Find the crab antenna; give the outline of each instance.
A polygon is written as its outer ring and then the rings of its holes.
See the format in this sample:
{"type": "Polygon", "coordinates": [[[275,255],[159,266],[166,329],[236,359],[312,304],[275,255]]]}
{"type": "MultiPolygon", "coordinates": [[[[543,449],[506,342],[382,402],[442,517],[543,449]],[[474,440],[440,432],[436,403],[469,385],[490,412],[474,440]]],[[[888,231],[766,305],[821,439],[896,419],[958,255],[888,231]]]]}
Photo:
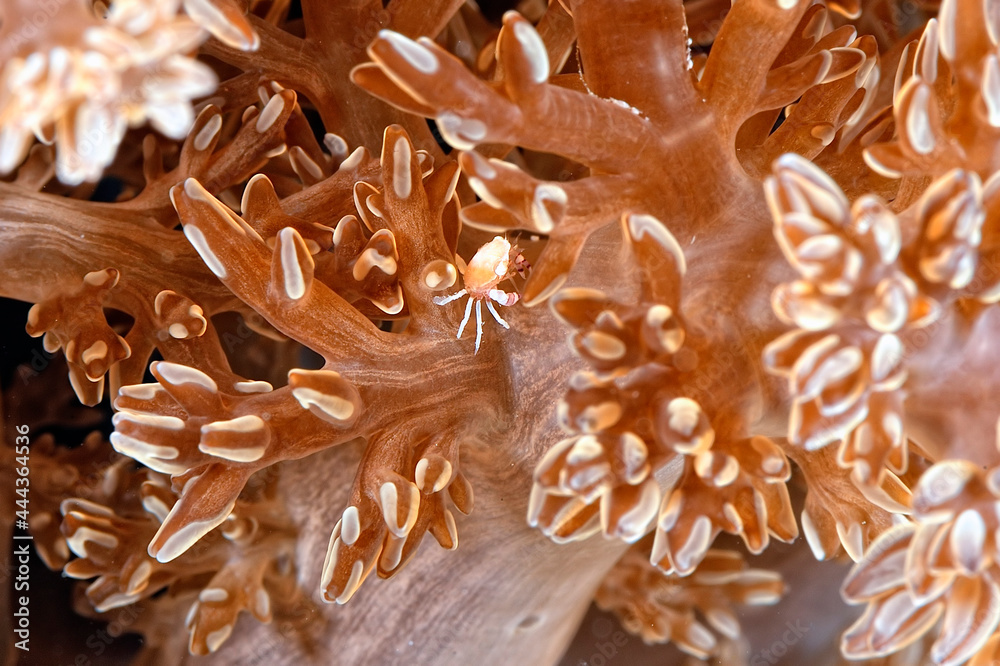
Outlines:
{"type": "Polygon", "coordinates": [[[478,353],[482,336],[483,327],[482,320],[481,305],[482,301],[476,299],[476,317],[477,331],[475,349],[475,353],[478,353]]]}
{"type": "Polygon", "coordinates": [[[472,308],[472,304],[474,299],[470,296],[469,300],[468,300],[463,319],[462,319],[456,338],[461,338],[463,332],[469,320],[471,314],[472,308]]]}
{"type": "Polygon", "coordinates": [[[432,298],[433,302],[438,305],[444,305],[458,299],[459,298],[467,293],[465,289],[462,289],[454,294],[447,296],[436,296],[432,298]]]}
{"type": "Polygon", "coordinates": [[[490,300],[487,300],[486,303],[488,309],[496,321],[502,326],[506,329],[510,328],[508,323],[500,316],[490,300]]]}

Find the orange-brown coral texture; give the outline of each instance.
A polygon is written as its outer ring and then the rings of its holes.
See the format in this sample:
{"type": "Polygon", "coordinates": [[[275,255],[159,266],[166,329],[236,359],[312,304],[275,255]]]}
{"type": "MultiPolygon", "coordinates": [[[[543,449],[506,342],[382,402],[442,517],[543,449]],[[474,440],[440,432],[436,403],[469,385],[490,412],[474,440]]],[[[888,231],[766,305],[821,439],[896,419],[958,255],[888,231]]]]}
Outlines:
{"type": "Polygon", "coordinates": [[[142,638],[130,658],[141,664],[558,664],[567,650],[596,665],[616,658],[754,665],[820,657],[877,663],[985,666],[1000,658],[1000,309],[1000,0],[524,0],[505,5],[457,0],[69,0],[41,3],[13,0],[0,7],[0,297],[21,302],[26,335],[41,339],[32,364],[8,368],[0,465],[0,542],[29,529],[40,561],[74,581],[73,610],[142,638]],[[613,639],[578,630],[592,602],[621,619],[613,639]],[[830,604],[822,617],[795,610],[810,593],[830,604]],[[14,425],[30,426],[30,456],[15,448],[14,425]]]}

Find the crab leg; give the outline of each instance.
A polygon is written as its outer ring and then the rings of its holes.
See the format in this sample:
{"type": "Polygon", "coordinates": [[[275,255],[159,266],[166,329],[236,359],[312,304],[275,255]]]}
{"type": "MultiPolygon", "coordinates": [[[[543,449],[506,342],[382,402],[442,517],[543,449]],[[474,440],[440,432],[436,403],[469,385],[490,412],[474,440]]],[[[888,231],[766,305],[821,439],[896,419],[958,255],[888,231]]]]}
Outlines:
{"type": "Polygon", "coordinates": [[[486,303],[488,309],[496,321],[502,326],[506,329],[510,328],[508,323],[500,316],[490,300],[487,300],[486,303]]]}
{"type": "Polygon", "coordinates": [[[474,298],[470,297],[467,303],[463,319],[462,319],[456,338],[461,338],[463,332],[469,320],[471,313],[474,298]]]}
{"type": "Polygon", "coordinates": [[[466,289],[462,289],[454,294],[447,296],[437,296],[432,299],[435,304],[440,305],[444,305],[458,299],[459,298],[467,293],[466,289]]]}
{"type": "Polygon", "coordinates": [[[476,317],[477,331],[475,349],[475,353],[478,353],[482,336],[482,332],[483,328],[482,321],[481,305],[482,301],[477,299],[476,302],[476,317]]]}

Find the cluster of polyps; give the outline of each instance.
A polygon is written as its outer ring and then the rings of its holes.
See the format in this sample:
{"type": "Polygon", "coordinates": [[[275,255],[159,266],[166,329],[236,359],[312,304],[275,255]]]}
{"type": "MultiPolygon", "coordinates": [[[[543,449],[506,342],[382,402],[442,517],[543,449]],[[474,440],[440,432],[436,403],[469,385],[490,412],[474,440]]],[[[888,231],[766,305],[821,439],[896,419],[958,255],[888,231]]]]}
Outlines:
{"type": "Polygon", "coordinates": [[[1000,640],[995,633],[1000,622],[1000,586],[997,582],[997,533],[1000,504],[1000,468],[985,469],[967,460],[944,460],[927,469],[914,489],[912,521],[907,520],[883,533],[845,580],[843,593],[848,602],[867,605],[866,611],[842,638],[842,652],[849,658],[892,654],[933,629],[941,618],[940,631],[929,652],[935,664],[954,666],[968,662],[970,666],[986,666],[1000,654],[1000,640]]]}
{"type": "Polygon", "coordinates": [[[107,15],[100,16],[93,3],[80,2],[56,3],[55,8],[22,1],[5,3],[0,48],[0,114],[5,121],[0,129],[0,173],[8,173],[22,162],[35,136],[58,147],[57,173],[62,182],[78,184],[85,180],[97,180],[113,159],[127,128],[148,121],[164,135],[179,140],[187,135],[195,119],[190,100],[211,93],[218,81],[211,68],[187,54],[207,38],[208,31],[234,48],[251,51],[259,47],[259,39],[239,8],[224,1],[221,8],[206,0],[187,0],[184,5],[187,16],[179,15],[180,3],[169,0],[120,0],[103,4],[107,15]]]}
{"type": "Polygon", "coordinates": [[[742,656],[749,652],[749,645],[743,636],[735,605],[769,605],[779,602],[785,587],[779,574],[771,571],[749,568],[741,553],[723,550],[710,550],[692,575],[684,577],[673,575],[667,576],[650,564],[640,544],[628,551],[609,574],[595,595],[595,602],[599,608],[619,615],[625,628],[649,644],[671,641],[683,652],[704,660],[714,657],[714,664],[743,663],[742,656]]]}

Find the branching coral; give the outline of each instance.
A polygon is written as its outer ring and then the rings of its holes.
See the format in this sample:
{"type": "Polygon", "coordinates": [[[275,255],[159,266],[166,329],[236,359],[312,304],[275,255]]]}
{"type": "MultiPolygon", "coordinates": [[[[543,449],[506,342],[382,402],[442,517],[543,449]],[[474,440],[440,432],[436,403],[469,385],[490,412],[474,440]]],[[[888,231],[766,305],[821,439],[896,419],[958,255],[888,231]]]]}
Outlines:
{"type": "MultiPolygon", "coordinates": [[[[215,107],[206,107],[182,148],[178,168],[165,173],[154,148],[143,166],[150,182],[138,197],[122,204],[101,204],[73,199],[66,200],[31,192],[15,183],[2,185],[7,198],[20,204],[8,208],[3,225],[3,261],[13,277],[5,286],[3,293],[36,303],[28,318],[28,332],[36,336],[44,334],[46,351],[67,350],[71,381],[82,403],[95,404],[102,399],[105,374],[110,373],[112,394],[122,385],[140,382],[151,354],[156,349],[168,359],[186,360],[197,358],[219,372],[229,371],[206,317],[225,310],[247,311],[232,295],[219,286],[189,244],[169,229],[169,198],[161,183],[177,177],[199,176],[221,191],[246,175],[266,153],[282,143],[281,125],[256,123],[257,108],[248,112],[227,147],[215,151],[223,119],[215,107]],[[122,310],[136,320],[124,336],[113,331],[104,314],[106,309],[122,310]],[[71,234],[91,240],[72,251],[44,240],[54,232],[57,237],[71,234]],[[124,237],[135,237],[116,257],[103,256],[102,245],[124,237]],[[165,264],[173,277],[165,282],[148,271],[149,265],[165,264]],[[72,221],[67,227],[53,223],[67,214],[72,221]]],[[[287,118],[293,109],[279,106],[274,122],[287,118]]]]}
{"type": "MultiPolygon", "coordinates": [[[[479,144],[504,143],[565,156],[590,168],[590,176],[570,183],[543,182],[500,160],[489,161],[473,152],[463,153],[460,163],[482,202],[463,209],[463,220],[472,225],[495,229],[523,228],[546,234],[550,239],[523,293],[529,305],[550,296],[563,282],[588,236],[625,209],[654,216],[670,225],[682,240],[691,235],[693,218],[712,224],[724,211],[704,209],[706,202],[689,188],[696,182],[725,182],[725,201],[750,185],[733,158],[735,149],[775,156],[785,150],[816,152],[861,111],[874,62],[874,45],[845,28],[824,35],[825,10],[783,9],[768,2],[747,2],[734,7],[707,62],[695,72],[688,52],[683,12],[679,2],[632,2],[609,23],[603,3],[582,3],[573,9],[582,73],[553,76],[545,44],[531,25],[515,14],[508,14],[497,42],[497,70],[503,77],[492,86],[475,78],[458,60],[426,39],[419,43],[387,31],[368,48],[375,64],[358,66],[351,75],[359,85],[405,110],[435,118],[442,133],[452,145],[467,152],[479,144]],[[812,87],[847,77],[850,83],[798,115],[782,131],[768,137],[747,130],[739,139],[737,133],[747,120],[795,101],[812,87]],[[602,51],[615,42],[621,50],[612,69],[600,60],[602,51]],[[751,70],[731,45],[760,54],[751,70]],[[679,131],[671,121],[695,116],[701,120],[679,131]],[[645,66],[651,52],[661,64],[652,71],[645,66]],[[662,189],[650,191],[648,182],[659,182],[662,189]],[[662,173],[677,173],[677,178],[663,179],[662,173]],[[753,28],[770,22],[768,31],[753,28]]],[[[757,155],[760,165],[769,157],[757,155]]]]}
{"type": "MultiPolygon", "coordinates": [[[[423,180],[420,162],[405,132],[391,126],[386,132],[381,160],[385,189],[368,195],[362,208],[364,221],[378,228],[369,245],[356,259],[351,275],[356,281],[375,271],[398,278],[394,292],[376,303],[391,315],[400,312],[404,299],[409,303],[409,327],[399,336],[382,335],[365,317],[318,279],[309,245],[292,225],[284,227],[273,239],[272,250],[255,228],[233,215],[191,178],[172,193],[188,239],[216,275],[281,331],[320,352],[328,362],[321,371],[292,370],[286,389],[238,383],[223,393],[215,381],[197,369],[170,363],[152,366],[159,384],[125,388],[115,406],[121,409],[113,442],[117,448],[158,470],[173,475],[185,490],[150,544],[150,555],[168,563],[225,520],[250,474],[269,465],[365,436],[370,446],[348,508],[334,530],[324,570],[325,597],[345,604],[377,562],[380,575],[389,576],[411,556],[428,530],[447,549],[458,545],[452,502],[463,512],[471,510],[471,493],[459,470],[456,444],[463,438],[469,417],[460,412],[451,424],[432,413],[422,420],[423,405],[440,399],[433,385],[414,381],[414,367],[452,367],[461,351],[432,343],[454,316],[429,304],[428,294],[451,285],[458,273],[452,264],[457,218],[444,210],[454,204],[455,168],[440,169],[423,180]],[[413,413],[404,432],[395,426],[399,408],[384,412],[398,386],[406,386],[413,413]],[[338,326],[327,336],[310,324],[317,316],[338,326]],[[444,216],[454,221],[447,232],[440,222],[444,216]]],[[[330,245],[350,242],[357,220],[348,216],[326,237],[330,245]]],[[[496,402],[493,386],[467,396],[468,401],[496,402]]],[[[325,249],[314,242],[315,253],[325,249]]]]}
{"type": "Polygon", "coordinates": [[[237,503],[222,529],[203,542],[199,551],[191,551],[168,565],[155,561],[143,551],[175,498],[163,478],[150,472],[144,481],[127,484],[121,497],[110,497],[117,509],[81,499],[64,501],[62,531],[76,558],[65,566],[65,574],[75,579],[97,578],[87,587],[87,598],[99,613],[144,600],[168,586],[182,588],[201,578],[200,591],[190,605],[184,622],[190,635],[189,646],[191,654],[207,654],[218,649],[229,636],[240,612],[246,610],[261,622],[271,622],[274,604],[288,605],[294,601],[295,585],[291,559],[294,534],[290,533],[277,503],[264,492],[254,501],[248,498],[237,503]]]}
{"type": "MultiPolygon", "coordinates": [[[[140,661],[235,663],[556,663],[594,597],[647,642],[671,641],[696,658],[737,663],[769,638],[744,635],[732,603],[776,604],[787,572],[752,568],[721,534],[737,535],[754,556],[781,540],[820,560],[854,559],[842,596],[868,608],[840,644],[846,657],[982,664],[997,655],[998,593],[994,558],[1000,449],[993,447],[1000,354],[995,338],[1000,285],[996,153],[1000,108],[1000,17],[993,3],[812,3],[807,0],[565,0],[523,3],[494,26],[472,2],[365,1],[289,3],[224,0],[75,0],[38,14],[27,2],[8,3],[0,27],[0,249],[0,295],[32,304],[25,327],[49,355],[62,351],[73,393],[84,405],[110,404],[113,430],[69,449],[63,432],[33,442],[30,529],[44,563],[86,583],[75,603],[85,614],[130,621],[148,640],[140,661]],[[473,307],[489,299],[509,307],[473,341],[461,335],[473,307]],[[518,293],[492,292],[515,273],[518,293]],[[443,548],[420,548],[427,533],[443,548]]],[[[35,389],[12,401],[22,415],[45,392],[35,389]]],[[[39,367],[22,381],[49,383],[39,367]]]]}

